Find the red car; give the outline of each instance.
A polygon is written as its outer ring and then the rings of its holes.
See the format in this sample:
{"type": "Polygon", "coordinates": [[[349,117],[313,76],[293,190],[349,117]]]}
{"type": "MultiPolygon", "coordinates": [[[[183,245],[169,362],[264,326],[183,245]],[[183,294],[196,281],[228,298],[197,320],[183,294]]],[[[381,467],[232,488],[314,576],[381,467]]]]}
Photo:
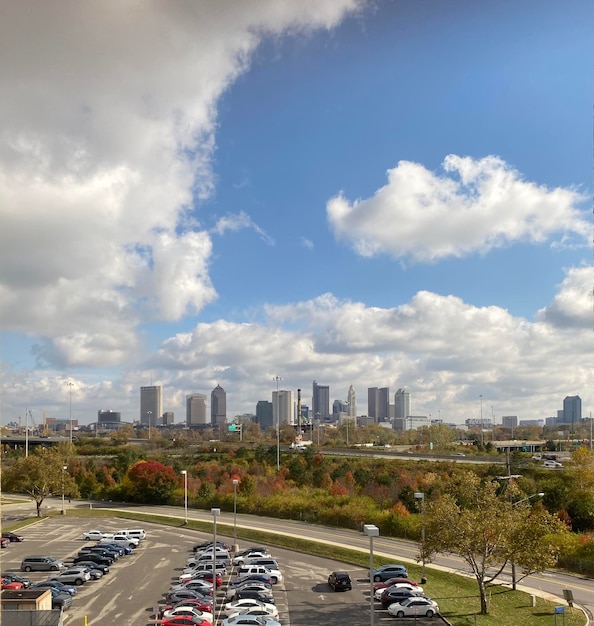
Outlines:
{"type": "Polygon", "coordinates": [[[407,578],[401,577],[395,577],[387,580],[383,582],[378,582],[374,583],[374,591],[377,591],[378,589],[390,587],[391,585],[399,583],[407,583],[414,586],[418,586],[418,583],[407,578]]]}
{"type": "Polygon", "coordinates": [[[4,578],[0,578],[0,586],[2,590],[19,590],[24,588],[23,583],[15,581],[9,581],[4,578]]]}
{"type": "MultiPolygon", "coordinates": [[[[198,579],[205,580],[212,583],[213,577],[212,571],[204,571],[202,572],[198,572],[193,575],[193,579],[198,579]]],[[[216,583],[217,587],[221,587],[223,583],[223,579],[221,575],[217,573],[216,578],[216,583]]]]}
{"type": "Polygon", "coordinates": [[[182,602],[177,603],[173,604],[168,604],[160,607],[159,614],[160,619],[165,611],[175,608],[183,606],[195,608],[199,609],[199,610],[211,613],[213,608],[212,603],[207,601],[196,599],[189,599],[182,602]]]}
{"type": "Polygon", "coordinates": [[[8,538],[2,537],[0,539],[0,548],[6,548],[10,545],[10,541],[8,538]]]}
{"type": "Polygon", "coordinates": [[[161,626],[212,626],[212,624],[206,620],[197,617],[189,616],[178,616],[167,619],[161,621],[161,626]]]}

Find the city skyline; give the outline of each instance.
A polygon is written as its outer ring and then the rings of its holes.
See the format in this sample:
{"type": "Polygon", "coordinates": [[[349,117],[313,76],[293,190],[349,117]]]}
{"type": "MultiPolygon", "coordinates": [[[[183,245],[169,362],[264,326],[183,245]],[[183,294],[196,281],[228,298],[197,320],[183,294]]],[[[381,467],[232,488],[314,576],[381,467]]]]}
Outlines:
{"type": "Polygon", "coordinates": [[[330,387],[330,401],[348,399],[348,387],[354,383],[363,415],[367,388],[410,389],[415,415],[440,415],[445,422],[479,416],[480,397],[486,412],[539,420],[561,409],[559,398],[580,395],[585,416],[594,410],[592,353],[591,72],[590,4],[581,1],[391,0],[239,0],[182,2],[174,13],[167,4],[1,1],[0,60],[3,71],[3,130],[0,140],[0,423],[33,414],[89,421],[104,407],[138,420],[138,387],[162,384],[166,408],[182,421],[188,392],[224,388],[226,417],[254,412],[258,399],[270,399],[278,376],[289,390],[303,389],[308,404],[312,379],[330,387]]]}

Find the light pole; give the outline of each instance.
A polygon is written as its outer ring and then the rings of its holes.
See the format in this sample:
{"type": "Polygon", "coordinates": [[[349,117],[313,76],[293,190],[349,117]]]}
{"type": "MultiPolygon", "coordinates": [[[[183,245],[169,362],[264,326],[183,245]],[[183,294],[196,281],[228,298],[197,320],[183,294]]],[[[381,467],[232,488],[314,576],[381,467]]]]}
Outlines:
{"type": "Polygon", "coordinates": [[[421,583],[426,585],[426,568],[424,552],[425,544],[425,494],[422,492],[415,492],[414,496],[416,500],[420,501],[421,513],[422,518],[421,537],[422,570],[422,574],[421,583]]]}
{"type": "Polygon", "coordinates": [[[238,479],[233,479],[232,483],[233,483],[234,494],[233,515],[233,522],[234,534],[233,551],[236,552],[238,551],[237,538],[237,488],[239,481],[238,479]]]}
{"type": "Polygon", "coordinates": [[[70,382],[68,383],[69,389],[69,415],[70,435],[69,433],[70,444],[72,444],[73,440],[73,436],[72,431],[73,433],[72,411],[72,390],[73,384],[74,383],[70,382]]]}
{"type": "Polygon", "coordinates": [[[67,468],[67,466],[62,466],[62,505],[61,514],[65,516],[65,496],[64,475],[65,471],[67,468]]]}
{"type": "Polygon", "coordinates": [[[187,470],[181,470],[181,473],[184,477],[184,504],[185,520],[185,524],[189,523],[188,522],[188,483],[187,470]]]}
{"type": "Polygon", "coordinates": [[[216,577],[217,573],[216,568],[216,559],[217,537],[217,518],[220,514],[220,508],[211,508],[211,513],[213,516],[213,543],[212,558],[213,586],[213,616],[215,615],[216,607],[216,593],[217,589],[216,582],[216,577]]]}
{"type": "Polygon", "coordinates": [[[150,441],[151,435],[151,421],[152,411],[147,411],[148,421],[148,438],[150,441]]]}
{"type": "Polygon", "coordinates": [[[276,381],[276,425],[277,447],[277,472],[281,471],[280,470],[280,425],[279,402],[279,381],[284,380],[278,375],[273,378],[273,381],[276,381]]]}
{"type": "Polygon", "coordinates": [[[373,626],[374,622],[374,588],[373,573],[374,569],[373,564],[373,537],[379,536],[379,528],[372,524],[365,524],[363,528],[365,534],[369,536],[370,544],[370,563],[369,568],[370,590],[370,625],[373,626]]]}
{"type": "Polygon", "coordinates": [[[320,442],[320,412],[316,412],[317,426],[317,444],[319,448],[320,442]]]}

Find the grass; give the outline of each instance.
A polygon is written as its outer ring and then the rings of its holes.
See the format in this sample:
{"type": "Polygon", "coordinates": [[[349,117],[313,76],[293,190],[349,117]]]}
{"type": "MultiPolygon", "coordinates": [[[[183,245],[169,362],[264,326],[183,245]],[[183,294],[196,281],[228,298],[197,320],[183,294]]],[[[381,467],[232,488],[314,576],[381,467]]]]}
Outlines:
{"type": "MultiPolygon", "coordinates": [[[[480,604],[476,580],[426,567],[427,584],[423,585],[428,595],[438,602],[442,615],[454,626],[541,626],[545,624],[555,625],[554,608],[560,604],[536,596],[536,607],[532,606],[532,595],[519,591],[515,591],[503,586],[491,586],[488,591],[489,615],[479,615],[480,604]]],[[[281,547],[286,549],[318,556],[366,568],[370,562],[368,554],[343,547],[316,543],[308,539],[295,538],[257,530],[237,528],[237,537],[252,543],[281,547]]],[[[84,509],[70,510],[65,514],[70,517],[93,518],[118,518],[153,523],[175,527],[182,527],[208,533],[212,533],[212,523],[190,519],[187,524],[180,518],[124,511],[84,509]]],[[[565,619],[560,621],[565,626],[584,626],[587,620],[580,610],[565,608],[565,619]]],[[[410,563],[408,567],[410,577],[418,580],[421,576],[421,566],[410,563]]],[[[218,523],[217,528],[221,535],[231,537],[233,533],[233,526],[218,523]]],[[[30,517],[4,530],[20,528],[38,520],[30,517]]],[[[375,565],[387,563],[388,559],[375,557],[375,565]]]]}

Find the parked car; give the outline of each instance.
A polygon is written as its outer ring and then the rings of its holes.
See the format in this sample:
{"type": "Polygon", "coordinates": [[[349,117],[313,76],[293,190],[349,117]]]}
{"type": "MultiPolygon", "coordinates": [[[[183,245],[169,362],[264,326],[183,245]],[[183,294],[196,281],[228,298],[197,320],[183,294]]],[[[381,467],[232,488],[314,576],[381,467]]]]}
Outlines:
{"type": "Polygon", "coordinates": [[[264,591],[260,590],[248,589],[238,589],[234,596],[229,599],[238,600],[247,598],[254,599],[266,604],[275,604],[275,600],[271,593],[264,591]]]}
{"type": "Polygon", "coordinates": [[[231,616],[232,614],[245,611],[246,612],[261,610],[268,612],[273,619],[278,619],[279,614],[277,607],[273,604],[266,604],[253,599],[247,598],[226,603],[224,606],[223,611],[226,616],[231,616]]]}
{"type": "Polygon", "coordinates": [[[36,583],[30,587],[31,589],[40,588],[52,588],[56,589],[61,592],[66,593],[72,596],[77,594],[77,587],[72,585],[63,583],[59,581],[51,580],[47,580],[36,583]]]}
{"type": "Polygon", "coordinates": [[[57,571],[64,568],[64,563],[56,558],[49,556],[30,556],[24,558],[21,563],[20,569],[27,572],[34,571],[57,571]]]}
{"type": "Polygon", "coordinates": [[[146,538],[146,531],[143,529],[124,529],[119,531],[115,534],[122,534],[134,538],[138,539],[140,542],[146,538]]]}
{"type": "MultiPolygon", "coordinates": [[[[194,552],[199,552],[203,551],[208,548],[212,548],[213,542],[211,541],[207,541],[202,543],[201,543],[194,546],[193,549],[194,552]]],[[[229,552],[231,550],[231,546],[221,541],[217,541],[216,544],[218,546],[229,552]]]]}
{"type": "Polygon", "coordinates": [[[328,578],[328,583],[331,588],[335,591],[343,591],[352,590],[352,582],[349,574],[345,571],[332,571],[328,578]]]}
{"type": "Polygon", "coordinates": [[[400,589],[386,589],[382,595],[380,599],[383,608],[388,608],[391,604],[402,601],[405,599],[412,597],[424,597],[423,595],[417,592],[406,589],[400,589]]]}
{"type": "Polygon", "coordinates": [[[388,613],[392,616],[400,618],[405,617],[423,616],[432,617],[439,612],[439,608],[436,602],[427,598],[415,598],[411,597],[400,602],[391,604],[388,608],[388,613]]]}
{"type": "Polygon", "coordinates": [[[394,584],[399,583],[407,583],[414,586],[418,586],[418,583],[408,578],[398,577],[394,577],[381,582],[376,582],[373,587],[375,591],[389,587],[394,584]]]}
{"type": "Polygon", "coordinates": [[[49,580],[56,580],[63,583],[73,584],[79,586],[83,585],[86,582],[91,579],[90,573],[88,571],[86,567],[76,567],[68,568],[57,574],[50,575],[49,580]]]}
{"type": "Polygon", "coordinates": [[[260,582],[266,584],[272,591],[272,581],[270,577],[266,575],[254,574],[250,574],[231,580],[228,584],[228,588],[234,587],[237,588],[244,586],[248,582],[260,582]]]}
{"type": "Polygon", "coordinates": [[[12,532],[2,532],[2,533],[1,537],[10,541],[8,542],[21,542],[25,539],[24,538],[23,536],[12,532]]]}
{"type": "Polygon", "coordinates": [[[83,532],[83,540],[87,540],[98,541],[110,534],[100,530],[90,530],[92,531],[83,532]]]}
{"type": "Polygon", "coordinates": [[[380,600],[383,594],[386,593],[397,590],[408,590],[413,592],[419,595],[423,595],[424,591],[422,587],[417,585],[417,586],[410,585],[409,583],[396,583],[388,587],[383,589],[379,589],[373,593],[376,600],[380,600]]]}
{"type": "Polygon", "coordinates": [[[170,589],[173,592],[184,589],[196,590],[200,592],[204,595],[212,595],[213,591],[213,586],[206,581],[200,580],[192,580],[185,583],[176,585],[170,589]]]}
{"type": "Polygon", "coordinates": [[[0,578],[0,588],[3,590],[19,590],[24,588],[23,583],[7,578],[0,578]]]}
{"type": "Polygon", "coordinates": [[[106,566],[108,567],[112,565],[112,560],[97,554],[88,552],[90,553],[79,553],[73,560],[73,564],[78,565],[81,563],[85,563],[92,562],[98,565],[106,566]]]}
{"type": "Polygon", "coordinates": [[[131,554],[132,550],[132,548],[128,546],[120,544],[117,544],[109,542],[110,543],[102,543],[98,545],[104,546],[109,548],[110,547],[119,550],[122,556],[126,555],[131,554]]]}
{"type": "Polygon", "coordinates": [[[388,564],[374,570],[373,575],[373,581],[378,582],[386,580],[393,577],[408,577],[408,573],[405,566],[397,564],[388,564]]]}
{"type": "Polygon", "coordinates": [[[100,571],[104,575],[109,573],[110,569],[109,565],[100,564],[90,560],[81,560],[76,563],[76,566],[90,568],[88,569],[93,570],[100,571]]]}
{"type": "Polygon", "coordinates": [[[89,574],[91,580],[97,580],[103,577],[104,573],[101,569],[98,569],[98,566],[93,567],[91,566],[84,566],[84,568],[89,574]]]}
{"type": "Polygon", "coordinates": [[[0,548],[8,548],[10,544],[11,543],[9,539],[2,537],[0,537],[0,548]]]}
{"type": "Polygon", "coordinates": [[[267,619],[272,619],[278,621],[278,611],[274,605],[264,605],[268,608],[249,608],[241,609],[230,614],[228,617],[232,618],[239,615],[248,615],[254,617],[259,617],[267,619]]]}
{"type": "Polygon", "coordinates": [[[70,594],[61,591],[55,588],[49,587],[50,591],[52,595],[52,608],[57,608],[68,609],[72,604],[72,598],[70,594]]]}
{"type": "Polygon", "coordinates": [[[240,578],[244,576],[255,574],[259,575],[268,576],[273,584],[276,584],[282,581],[282,575],[280,570],[260,565],[250,565],[246,564],[239,567],[237,571],[237,577],[240,578]]]}
{"type": "Polygon", "coordinates": [[[271,556],[265,547],[253,547],[244,549],[243,551],[237,552],[232,560],[232,565],[242,565],[246,559],[251,558],[266,558],[271,556]]]}
{"type": "MultiPolygon", "coordinates": [[[[199,571],[193,570],[191,571],[187,571],[179,576],[179,583],[182,584],[191,580],[203,580],[213,586],[213,575],[212,571],[199,571]]],[[[216,574],[216,584],[219,588],[223,583],[223,579],[220,574],[216,574]]]]}
{"type": "Polygon", "coordinates": [[[211,626],[211,623],[206,620],[202,619],[198,617],[190,616],[176,616],[165,620],[161,621],[161,626],[211,626]]]}
{"type": "Polygon", "coordinates": [[[22,583],[24,589],[29,588],[33,582],[29,578],[25,578],[17,575],[11,572],[9,573],[5,573],[1,575],[2,578],[13,581],[22,583]]]}
{"type": "Polygon", "coordinates": [[[279,570],[280,568],[278,563],[275,558],[269,557],[257,557],[251,556],[247,559],[246,559],[243,565],[245,566],[250,565],[258,565],[266,567],[270,569],[274,569],[279,570]]]}
{"type": "Polygon", "coordinates": [[[237,587],[229,587],[226,592],[226,596],[228,600],[233,599],[238,592],[251,590],[264,592],[270,595],[273,593],[270,587],[264,583],[251,581],[247,581],[246,583],[237,587]]]}
{"type": "Polygon", "coordinates": [[[139,539],[120,534],[116,534],[111,536],[102,538],[98,541],[99,545],[104,544],[113,543],[111,544],[122,545],[127,546],[131,548],[136,548],[139,544],[139,539]]]}
{"type": "Polygon", "coordinates": [[[264,618],[259,616],[245,615],[236,615],[238,616],[228,617],[221,622],[221,626],[280,626],[279,622],[271,618],[264,618]]]}
{"type": "Polygon", "coordinates": [[[176,603],[162,605],[159,610],[159,619],[162,618],[163,613],[168,610],[178,607],[185,606],[190,606],[209,613],[213,613],[213,607],[212,603],[206,600],[198,599],[189,599],[176,603]]]}
{"type": "Polygon", "coordinates": [[[181,602],[185,600],[191,599],[212,600],[212,596],[208,596],[199,592],[200,591],[192,590],[182,589],[177,591],[171,591],[166,594],[165,599],[167,603],[175,604],[181,602]]]}
{"type": "Polygon", "coordinates": [[[181,606],[165,611],[163,615],[162,619],[166,620],[172,617],[181,616],[188,616],[197,617],[207,621],[211,623],[213,622],[213,615],[209,612],[205,612],[193,607],[187,606],[181,606]]]}

